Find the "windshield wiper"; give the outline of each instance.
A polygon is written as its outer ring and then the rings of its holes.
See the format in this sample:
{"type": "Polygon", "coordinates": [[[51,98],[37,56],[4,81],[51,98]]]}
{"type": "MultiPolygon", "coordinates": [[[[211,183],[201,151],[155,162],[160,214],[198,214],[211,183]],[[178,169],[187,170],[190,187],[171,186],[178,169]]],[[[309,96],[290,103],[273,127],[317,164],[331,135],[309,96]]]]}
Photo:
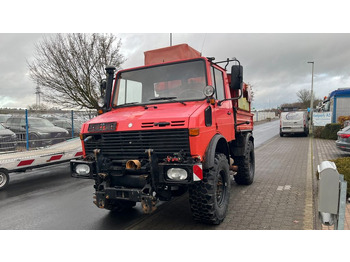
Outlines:
{"type": "Polygon", "coordinates": [[[119,105],[116,106],[118,107],[128,105],[138,104],[138,102],[128,102],[130,103],[126,103],[119,105]]]}
{"type": "Polygon", "coordinates": [[[187,105],[182,101],[174,100],[178,97],[159,97],[155,98],[149,99],[149,101],[166,100],[173,100],[174,102],[178,102],[184,105],[187,105]]]}

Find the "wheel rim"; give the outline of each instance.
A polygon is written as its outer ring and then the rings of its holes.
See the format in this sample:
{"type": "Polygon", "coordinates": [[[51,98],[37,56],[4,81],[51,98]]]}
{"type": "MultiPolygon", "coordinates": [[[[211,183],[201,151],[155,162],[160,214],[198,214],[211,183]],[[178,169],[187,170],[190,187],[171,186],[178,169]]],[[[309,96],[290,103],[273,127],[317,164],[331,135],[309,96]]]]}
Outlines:
{"type": "Polygon", "coordinates": [[[4,186],[6,184],[7,178],[5,174],[1,173],[0,174],[0,188],[4,186]]]}
{"type": "Polygon", "coordinates": [[[222,169],[218,175],[218,179],[216,187],[216,198],[218,206],[222,206],[221,205],[224,201],[226,188],[225,183],[224,176],[225,178],[225,171],[223,170],[222,169]]]}

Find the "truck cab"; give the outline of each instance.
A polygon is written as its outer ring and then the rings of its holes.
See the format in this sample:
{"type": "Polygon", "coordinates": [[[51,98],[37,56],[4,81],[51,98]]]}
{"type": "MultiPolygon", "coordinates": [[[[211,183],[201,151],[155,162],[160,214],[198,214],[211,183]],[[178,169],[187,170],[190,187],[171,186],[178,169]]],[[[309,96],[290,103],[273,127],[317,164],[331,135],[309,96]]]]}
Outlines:
{"type": "Polygon", "coordinates": [[[114,67],[107,67],[107,81],[101,85],[105,91],[101,115],[83,124],[81,131],[81,137],[84,156],[83,160],[75,160],[71,162],[72,177],[95,179],[95,204],[99,207],[120,212],[131,207],[140,201],[144,212],[149,213],[155,209],[158,200],[168,200],[183,193],[188,190],[192,214],[195,220],[211,224],[218,224],[223,221],[228,207],[231,181],[230,176],[234,172],[236,183],[248,185],[253,182],[255,169],[254,159],[253,116],[250,111],[251,94],[249,85],[243,84],[243,69],[237,59],[214,62],[213,58],[201,57],[200,53],[186,44],[145,52],[145,66],[122,70],[116,73],[114,78],[114,67]],[[235,62],[229,73],[225,69],[230,62],[235,62]],[[221,67],[219,63],[226,63],[225,68],[221,67]]]}

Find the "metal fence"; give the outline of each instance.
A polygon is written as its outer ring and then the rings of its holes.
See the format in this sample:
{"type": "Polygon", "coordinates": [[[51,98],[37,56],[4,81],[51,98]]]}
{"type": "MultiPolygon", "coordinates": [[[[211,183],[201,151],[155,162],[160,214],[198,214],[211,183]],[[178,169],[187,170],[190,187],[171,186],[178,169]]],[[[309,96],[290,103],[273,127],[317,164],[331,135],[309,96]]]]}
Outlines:
{"type": "Polygon", "coordinates": [[[51,145],[79,136],[81,125],[88,120],[96,116],[96,111],[51,110],[47,111],[35,110],[25,110],[21,109],[17,110],[11,109],[0,109],[0,152],[19,151],[34,149],[51,145]]]}

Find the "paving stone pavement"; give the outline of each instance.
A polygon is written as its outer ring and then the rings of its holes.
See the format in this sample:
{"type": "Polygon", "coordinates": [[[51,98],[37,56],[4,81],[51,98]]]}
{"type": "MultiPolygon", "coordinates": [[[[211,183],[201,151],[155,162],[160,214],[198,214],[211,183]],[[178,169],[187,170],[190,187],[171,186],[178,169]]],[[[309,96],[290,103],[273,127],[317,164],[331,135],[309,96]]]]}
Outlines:
{"type": "MultiPolygon", "coordinates": [[[[334,140],[317,139],[313,139],[313,153],[314,151],[313,160],[313,164],[314,174],[316,174],[317,166],[324,161],[331,161],[343,157],[350,157],[350,152],[342,151],[336,148],[334,140]]],[[[317,201],[318,187],[317,185],[318,181],[316,181],[316,185],[314,186],[315,196],[316,194],[315,200],[316,212],[315,216],[316,218],[315,225],[315,229],[330,230],[334,229],[334,226],[328,226],[322,225],[318,218],[317,209],[317,201]]],[[[350,205],[348,202],[346,206],[346,211],[344,225],[344,230],[350,230],[350,205]]]]}
{"type": "Polygon", "coordinates": [[[166,230],[179,229],[188,230],[192,229],[205,230],[209,229],[224,230],[292,230],[313,229],[313,217],[312,213],[314,209],[313,204],[312,197],[308,196],[308,191],[312,191],[312,182],[308,176],[311,176],[308,165],[312,166],[308,161],[310,154],[310,138],[306,137],[276,137],[263,146],[255,150],[256,166],[255,182],[249,186],[240,186],[233,182],[232,183],[230,203],[227,215],[223,223],[217,226],[201,224],[194,221],[191,216],[187,194],[162,205],[153,214],[144,216],[138,223],[131,226],[127,229],[154,230],[166,230]]]}

